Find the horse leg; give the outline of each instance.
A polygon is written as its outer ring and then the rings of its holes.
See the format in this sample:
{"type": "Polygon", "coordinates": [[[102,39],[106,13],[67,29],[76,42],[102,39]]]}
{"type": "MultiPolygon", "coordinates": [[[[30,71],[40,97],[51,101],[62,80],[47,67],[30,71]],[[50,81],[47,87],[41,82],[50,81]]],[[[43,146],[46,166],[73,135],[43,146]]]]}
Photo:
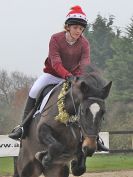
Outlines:
{"type": "Polygon", "coordinates": [[[18,171],[17,168],[17,161],[18,157],[14,157],[14,172],[13,177],[19,177],[18,171]]]}
{"type": "Polygon", "coordinates": [[[16,167],[15,166],[16,169],[15,169],[13,177],[19,177],[19,175],[16,167]]]}
{"type": "Polygon", "coordinates": [[[62,151],[63,153],[64,148],[62,144],[60,143],[54,138],[52,129],[51,129],[48,125],[44,124],[40,126],[38,131],[38,135],[39,141],[43,144],[48,148],[47,151],[43,152],[40,157],[43,157],[40,159],[36,158],[41,161],[42,161],[42,165],[46,168],[50,165],[53,160],[54,159],[60,155],[61,155],[62,151]]]}
{"type": "Polygon", "coordinates": [[[39,162],[35,159],[36,160],[30,161],[29,162],[27,165],[25,165],[21,172],[20,177],[37,177],[41,175],[43,171],[42,167],[39,162]]]}
{"type": "Polygon", "coordinates": [[[66,164],[65,166],[63,166],[61,170],[59,175],[61,176],[59,177],[68,177],[69,175],[69,168],[66,164]]]}
{"type": "Polygon", "coordinates": [[[51,165],[48,169],[44,170],[44,173],[45,177],[68,177],[69,175],[69,169],[68,165],[54,164],[52,165],[51,165]]]}
{"type": "Polygon", "coordinates": [[[85,165],[86,161],[86,156],[82,151],[82,146],[80,145],[78,149],[77,155],[77,159],[72,161],[71,163],[71,167],[72,173],[74,176],[80,176],[84,173],[86,172],[86,163],[85,165]]]}
{"type": "Polygon", "coordinates": [[[14,168],[14,172],[13,177],[19,177],[18,171],[17,170],[17,166],[15,164],[14,168]]]}

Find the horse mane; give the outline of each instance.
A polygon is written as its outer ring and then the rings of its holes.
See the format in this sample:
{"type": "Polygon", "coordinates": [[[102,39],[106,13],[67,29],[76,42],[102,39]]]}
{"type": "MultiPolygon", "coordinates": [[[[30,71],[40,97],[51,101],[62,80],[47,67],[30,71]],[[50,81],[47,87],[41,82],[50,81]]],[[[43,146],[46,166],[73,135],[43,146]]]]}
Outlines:
{"type": "Polygon", "coordinates": [[[85,65],[84,72],[84,73],[81,78],[83,80],[88,84],[86,85],[91,85],[93,87],[99,88],[103,88],[106,84],[105,78],[104,80],[102,74],[102,73],[96,66],[92,65],[87,65],[86,67],[85,65]]]}

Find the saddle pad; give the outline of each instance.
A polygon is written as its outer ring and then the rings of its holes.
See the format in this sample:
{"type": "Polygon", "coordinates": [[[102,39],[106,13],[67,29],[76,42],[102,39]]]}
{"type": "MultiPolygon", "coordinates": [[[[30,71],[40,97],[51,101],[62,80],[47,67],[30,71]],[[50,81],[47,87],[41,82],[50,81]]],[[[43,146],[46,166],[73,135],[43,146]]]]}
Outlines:
{"type": "Polygon", "coordinates": [[[53,93],[54,90],[61,85],[64,81],[65,80],[62,81],[58,84],[49,92],[48,93],[45,97],[44,97],[39,110],[37,110],[33,116],[34,117],[39,113],[41,113],[43,109],[44,109],[46,104],[48,101],[50,97],[51,93],[53,93]]]}

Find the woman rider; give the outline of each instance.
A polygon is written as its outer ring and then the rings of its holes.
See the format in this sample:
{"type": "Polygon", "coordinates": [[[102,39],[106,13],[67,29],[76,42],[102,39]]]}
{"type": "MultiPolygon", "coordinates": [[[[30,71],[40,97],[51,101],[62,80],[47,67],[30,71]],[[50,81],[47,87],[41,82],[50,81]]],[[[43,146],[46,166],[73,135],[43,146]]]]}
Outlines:
{"type": "MultiPolygon", "coordinates": [[[[83,72],[83,67],[86,65],[90,64],[90,46],[88,40],[83,36],[83,32],[85,29],[87,25],[87,21],[86,14],[85,14],[80,6],[74,6],[74,8],[73,6],[68,14],[67,14],[65,22],[65,31],[60,32],[52,35],[52,36],[49,43],[49,53],[47,58],[45,62],[45,66],[43,70],[44,72],[35,82],[32,87],[29,93],[29,97],[28,97],[23,116],[22,121],[23,122],[26,117],[33,108],[35,106],[36,100],[40,93],[47,85],[52,84],[57,84],[63,80],[65,79],[68,80],[72,78],[74,76],[80,76],[83,72]]],[[[15,129],[12,133],[9,134],[9,137],[13,139],[18,139],[22,138],[23,132],[27,131],[26,130],[26,126],[22,126],[20,125],[19,127],[15,129]]],[[[107,149],[102,142],[101,142],[98,137],[97,145],[98,143],[98,149],[101,150],[107,150],[107,149]]]]}

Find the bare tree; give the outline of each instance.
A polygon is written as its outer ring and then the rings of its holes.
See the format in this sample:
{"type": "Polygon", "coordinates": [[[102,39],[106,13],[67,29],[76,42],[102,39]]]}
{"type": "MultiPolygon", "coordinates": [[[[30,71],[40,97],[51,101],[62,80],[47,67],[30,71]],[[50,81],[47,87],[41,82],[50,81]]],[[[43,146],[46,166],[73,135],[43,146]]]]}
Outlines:
{"type": "Polygon", "coordinates": [[[29,87],[33,84],[33,82],[35,79],[31,77],[27,77],[29,76],[23,74],[23,73],[15,71],[16,72],[12,72],[11,74],[12,86],[13,88],[12,89],[16,91],[17,90],[22,88],[29,87]]]}
{"type": "Polygon", "coordinates": [[[8,105],[10,102],[10,95],[9,97],[10,93],[11,86],[12,84],[10,78],[5,70],[0,70],[0,99],[4,100],[8,105]]]}
{"type": "Polygon", "coordinates": [[[0,127],[1,133],[6,133],[10,130],[19,122],[20,122],[20,118],[23,111],[24,104],[29,91],[29,89],[33,83],[33,81],[36,79],[32,77],[27,77],[29,76],[22,74],[24,73],[16,72],[16,71],[9,74],[4,70],[0,70],[0,127]]]}

